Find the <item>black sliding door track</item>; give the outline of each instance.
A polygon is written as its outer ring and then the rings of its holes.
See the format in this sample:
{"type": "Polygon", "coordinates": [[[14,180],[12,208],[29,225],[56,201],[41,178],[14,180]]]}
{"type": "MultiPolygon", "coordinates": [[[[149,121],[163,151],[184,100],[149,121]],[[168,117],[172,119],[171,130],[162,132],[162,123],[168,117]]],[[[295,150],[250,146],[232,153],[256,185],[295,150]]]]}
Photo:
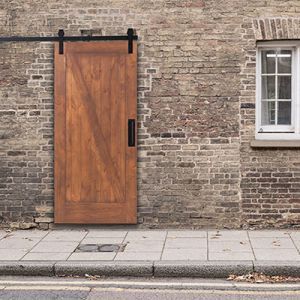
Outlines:
{"type": "Polygon", "coordinates": [[[105,41],[112,40],[110,41],[117,40],[128,40],[128,53],[132,53],[133,49],[133,40],[137,40],[139,36],[134,35],[134,31],[131,27],[127,31],[127,35],[115,36],[64,36],[64,30],[60,29],[57,36],[51,36],[47,37],[39,36],[27,36],[29,37],[20,36],[0,37],[0,43],[5,42],[59,42],[59,54],[63,54],[63,43],[66,41],[72,42],[81,41],[105,41]]]}

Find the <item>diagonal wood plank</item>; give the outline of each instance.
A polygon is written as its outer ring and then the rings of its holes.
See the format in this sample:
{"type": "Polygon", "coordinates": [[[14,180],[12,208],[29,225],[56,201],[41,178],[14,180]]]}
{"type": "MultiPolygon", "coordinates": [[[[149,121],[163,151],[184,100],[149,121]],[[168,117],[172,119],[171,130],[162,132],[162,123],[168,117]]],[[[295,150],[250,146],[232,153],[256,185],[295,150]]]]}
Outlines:
{"type": "Polygon", "coordinates": [[[81,70],[76,58],[69,54],[69,62],[71,67],[74,71],[73,74],[75,80],[78,84],[80,86],[77,90],[81,99],[87,99],[84,101],[82,101],[83,107],[89,117],[87,119],[89,123],[89,127],[92,130],[94,142],[99,152],[98,156],[102,164],[106,170],[106,174],[108,175],[108,179],[114,189],[117,198],[122,199],[125,197],[125,192],[120,183],[121,182],[117,171],[106,144],[100,142],[105,140],[104,135],[102,131],[100,126],[95,126],[95,124],[100,124],[97,114],[91,105],[87,101],[92,97],[86,84],[84,79],[81,74],[81,70]]]}
{"type": "Polygon", "coordinates": [[[65,42],[64,54],[59,54],[57,42],[55,46],[55,130],[54,138],[55,142],[55,223],[92,224],[136,224],[137,220],[136,161],[137,147],[128,147],[127,119],[136,119],[137,75],[137,44],[133,43],[133,53],[128,56],[128,43],[124,41],[113,41],[111,42],[83,42],[73,43],[65,42]],[[79,166],[69,172],[73,163],[79,166]],[[74,192],[68,194],[68,185],[74,192]]]}

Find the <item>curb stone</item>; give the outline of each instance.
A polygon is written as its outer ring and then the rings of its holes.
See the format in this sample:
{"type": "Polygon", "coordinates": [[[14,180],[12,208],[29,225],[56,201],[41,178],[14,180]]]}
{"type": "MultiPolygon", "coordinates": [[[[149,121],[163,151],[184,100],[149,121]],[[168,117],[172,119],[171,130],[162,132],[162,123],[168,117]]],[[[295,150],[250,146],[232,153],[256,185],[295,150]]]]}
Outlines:
{"type": "Polygon", "coordinates": [[[80,261],[74,262],[60,262],[56,263],[54,267],[56,276],[72,275],[79,276],[83,276],[86,274],[92,275],[107,276],[127,276],[146,277],[153,276],[153,262],[103,262],[92,262],[80,261]]]}
{"type": "Polygon", "coordinates": [[[54,262],[45,261],[47,262],[35,261],[30,262],[22,261],[13,262],[11,261],[2,261],[4,262],[0,262],[0,275],[5,275],[26,276],[55,276],[54,269],[54,262]]]}
{"type": "Polygon", "coordinates": [[[264,273],[265,275],[276,276],[287,276],[300,277],[300,261],[254,261],[253,264],[255,272],[264,273]]]}
{"type": "Polygon", "coordinates": [[[267,275],[276,275],[300,277],[300,262],[290,261],[44,261],[2,261],[0,264],[0,276],[8,275],[23,276],[85,276],[85,274],[103,276],[121,276],[144,277],[187,277],[210,278],[227,278],[230,274],[243,275],[254,271],[263,273],[267,275]]]}
{"type": "Polygon", "coordinates": [[[253,271],[253,265],[252,261],[213,261],[205,262],[201,261],[197,261],[179,262],[181,261],[164,262],[160,261],[154,263],[154,276],[161,277],[188,277],[211,278],[227,278],[231,274],[235,274],[239,275],[246,274],[253,271]]]}

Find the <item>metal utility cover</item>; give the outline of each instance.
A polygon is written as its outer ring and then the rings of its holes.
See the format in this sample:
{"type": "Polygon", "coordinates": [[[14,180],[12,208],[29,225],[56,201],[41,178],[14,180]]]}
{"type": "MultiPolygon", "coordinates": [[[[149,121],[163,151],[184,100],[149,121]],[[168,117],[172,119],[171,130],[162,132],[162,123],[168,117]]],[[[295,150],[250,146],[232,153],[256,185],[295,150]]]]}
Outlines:
{"type": "Polygon", "coordinates": [[[119,244],[81,244],[76,248],[75,252],[114,252],[123,251],[124,247],[125,246],[121,247],[123,246],[119,244]]]}

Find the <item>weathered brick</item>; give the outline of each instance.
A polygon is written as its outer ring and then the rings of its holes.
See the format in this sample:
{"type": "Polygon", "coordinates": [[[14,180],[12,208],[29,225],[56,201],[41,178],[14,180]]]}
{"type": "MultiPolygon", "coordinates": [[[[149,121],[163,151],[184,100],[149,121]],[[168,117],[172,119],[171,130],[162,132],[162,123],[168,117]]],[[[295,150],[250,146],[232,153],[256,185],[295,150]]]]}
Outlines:
{"type": "MultiPolygon", "coordinates": [[[[56,35],[57,28],[66,28],[68,35],[110,34],[115,35],[123,34],[129,24],[136,29],[139,36],[138,91],[138,120],[139,124],[138,145],[138,221],[141,226],[156,228],[163,227],[205,227],[276,226],[287,226],[299,223],[300,176],[299,151],[295,149],[251,149],[249,143],[255,133],[255,103],[256,41],[266,39],[300,39],[298,11],[300,4],[293,0],[265,1],[206,1],[202,0],[134,1],[108,0],[104,6],[96,0],[74,1],[62,7],[52,0],[46,5],[28,0],[7,1],[3,3],[4,20],[8,22],[0,25],[1,35],[46,35],[56,35]]],[[[0,105],[0,122],[1,155],[0,186],[1,192],[0,219],[17,227],[36,226],[47,229],[53,219],[53,43],[1,44],[0,105]]]]}
{"type": "Polygon", "coordinates": [[[24,151],[8,151],[7,154],[9,156],[22,156],[26,155],[26,152],[24,151]]]}

